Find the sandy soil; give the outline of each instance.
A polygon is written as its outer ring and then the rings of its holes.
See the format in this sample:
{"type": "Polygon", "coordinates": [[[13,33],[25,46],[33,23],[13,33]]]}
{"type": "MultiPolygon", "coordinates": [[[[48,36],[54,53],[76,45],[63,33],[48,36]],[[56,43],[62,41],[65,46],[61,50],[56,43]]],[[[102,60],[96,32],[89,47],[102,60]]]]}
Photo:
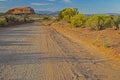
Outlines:
{"type": "Polygon", "coordinates": [[[102,55],[102,53],[90,47],[82,42],[78,42],[74,39],[70,38],[66,35],[62,34],[51,27],[47,26],[44,26],[39,23],[30,23],[32,24],[28,24],[14,27],[15,28],[10,28],[2,29],[3,32],[0,32],[0,80],[119,80],[120,78],[120,66],[119,62],[106,55],[102,55]]]}
{"type": "Polygon", "coordinates": [[[76,39],[77,40],[81,41],[85,43],[91,47],[93,47],[98,50],[116,59],[120,59],[120,30],[114,30],[110,29],[98,31],[91,31],[87,29],[83,28],[70,28],[71,25],[67,23],[63,22],[56,22],[58,23],[53,23],[51,26],[58,31],[65,35],[67,35],[71,37],[76,39]]]}

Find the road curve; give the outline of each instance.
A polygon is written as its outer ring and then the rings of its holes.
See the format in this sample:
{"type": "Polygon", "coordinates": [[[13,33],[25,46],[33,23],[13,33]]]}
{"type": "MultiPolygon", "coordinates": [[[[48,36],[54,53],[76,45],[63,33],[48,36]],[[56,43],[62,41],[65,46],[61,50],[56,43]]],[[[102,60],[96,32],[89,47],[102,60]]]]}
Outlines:
{"type": "Polygon", "coordinates": [[[80,43],[74,41],[74,39],[71,39],[63,35],[52,28],[48,26],[41,25],[41,24],[36,22],[34,23],[26,24],[14,27],[7,28],[1,29],[0,34],[0,80],[120,80],[120,67],[117,62],[113,60],[109,57],[102,55],[97,51],[91,48],[87,47],[88,46],[83,43],[78,42],[80,43]]]}

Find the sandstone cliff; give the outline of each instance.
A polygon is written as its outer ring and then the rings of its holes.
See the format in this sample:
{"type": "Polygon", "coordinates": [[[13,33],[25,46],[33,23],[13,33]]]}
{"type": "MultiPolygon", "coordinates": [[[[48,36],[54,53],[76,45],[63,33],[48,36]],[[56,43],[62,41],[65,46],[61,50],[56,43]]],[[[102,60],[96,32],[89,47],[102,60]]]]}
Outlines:
{"type": "Polygon", "coordinates": [[[18,8],[14,8],[7,11],[6,14],[34,14],[35,12],[33,8],[29,7],[16,7],[18,8]]]}

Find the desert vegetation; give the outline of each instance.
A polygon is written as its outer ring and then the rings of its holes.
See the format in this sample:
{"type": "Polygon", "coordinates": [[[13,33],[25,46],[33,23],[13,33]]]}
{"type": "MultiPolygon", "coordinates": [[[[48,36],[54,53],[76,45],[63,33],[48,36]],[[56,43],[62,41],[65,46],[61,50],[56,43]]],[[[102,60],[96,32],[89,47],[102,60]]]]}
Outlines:
{"type": "Polygon", "coordinates": [[[58,15],[58,22],[53,23],[52,26],[54,28],[58,31],[62,33],[63,34],[71,36],[73,38],[74,36],[74,38],[84,42],[88,45],[92,46],[100,51],[105,53],[106,54],[111,54],[109,55],[114,54],[112,55],[117,54],[119,54],[120,53],[119,48],[120,50],[120,44],[119,46],[120,42],[120,15],[103,14],[99,14],[87,15],[79,12],[77,8],[67,8],[60,11],[60,13],[58,15]]]}
{"type": "Polygon", "coordinates": [[[21,24],[31,22],[33,22],[33,20],[30,16],[30,15],[27,14],[17,15],[3,14],[4,15],[0,15],[0,27],[2,27],[12,25],[21,24]]]}
{"type": "Polygon", "coordinates": [[[62,12],[61,10],[58,16],[58,19],[61,20],[62,20],[71,24],[73,28],[74,27],[81,27],[88,28],[90,30],[101,30],[109,28],[117,30],[120,29],[120,16],[115,16],[104,14],[96,14],[89,16],[82,13],[79,13],[78,9],[76,8],[65,8],[67,9],[63,9],[62,12]]]}

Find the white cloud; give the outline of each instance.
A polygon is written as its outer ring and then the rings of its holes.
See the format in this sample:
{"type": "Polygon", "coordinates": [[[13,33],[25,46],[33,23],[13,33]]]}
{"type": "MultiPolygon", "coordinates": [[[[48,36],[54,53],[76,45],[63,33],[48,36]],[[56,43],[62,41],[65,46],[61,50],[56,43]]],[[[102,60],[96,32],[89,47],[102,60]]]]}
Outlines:
{"type": "Polygon", "coordinates": [[[62,0],[67,3],[71,3],[71,0],[62,0]]]}
{"type": "Polygon", "coordinates": [[[38,6],[50,5],[52,4],[50,3],[31,3],[31,5],[38,6]]]}

